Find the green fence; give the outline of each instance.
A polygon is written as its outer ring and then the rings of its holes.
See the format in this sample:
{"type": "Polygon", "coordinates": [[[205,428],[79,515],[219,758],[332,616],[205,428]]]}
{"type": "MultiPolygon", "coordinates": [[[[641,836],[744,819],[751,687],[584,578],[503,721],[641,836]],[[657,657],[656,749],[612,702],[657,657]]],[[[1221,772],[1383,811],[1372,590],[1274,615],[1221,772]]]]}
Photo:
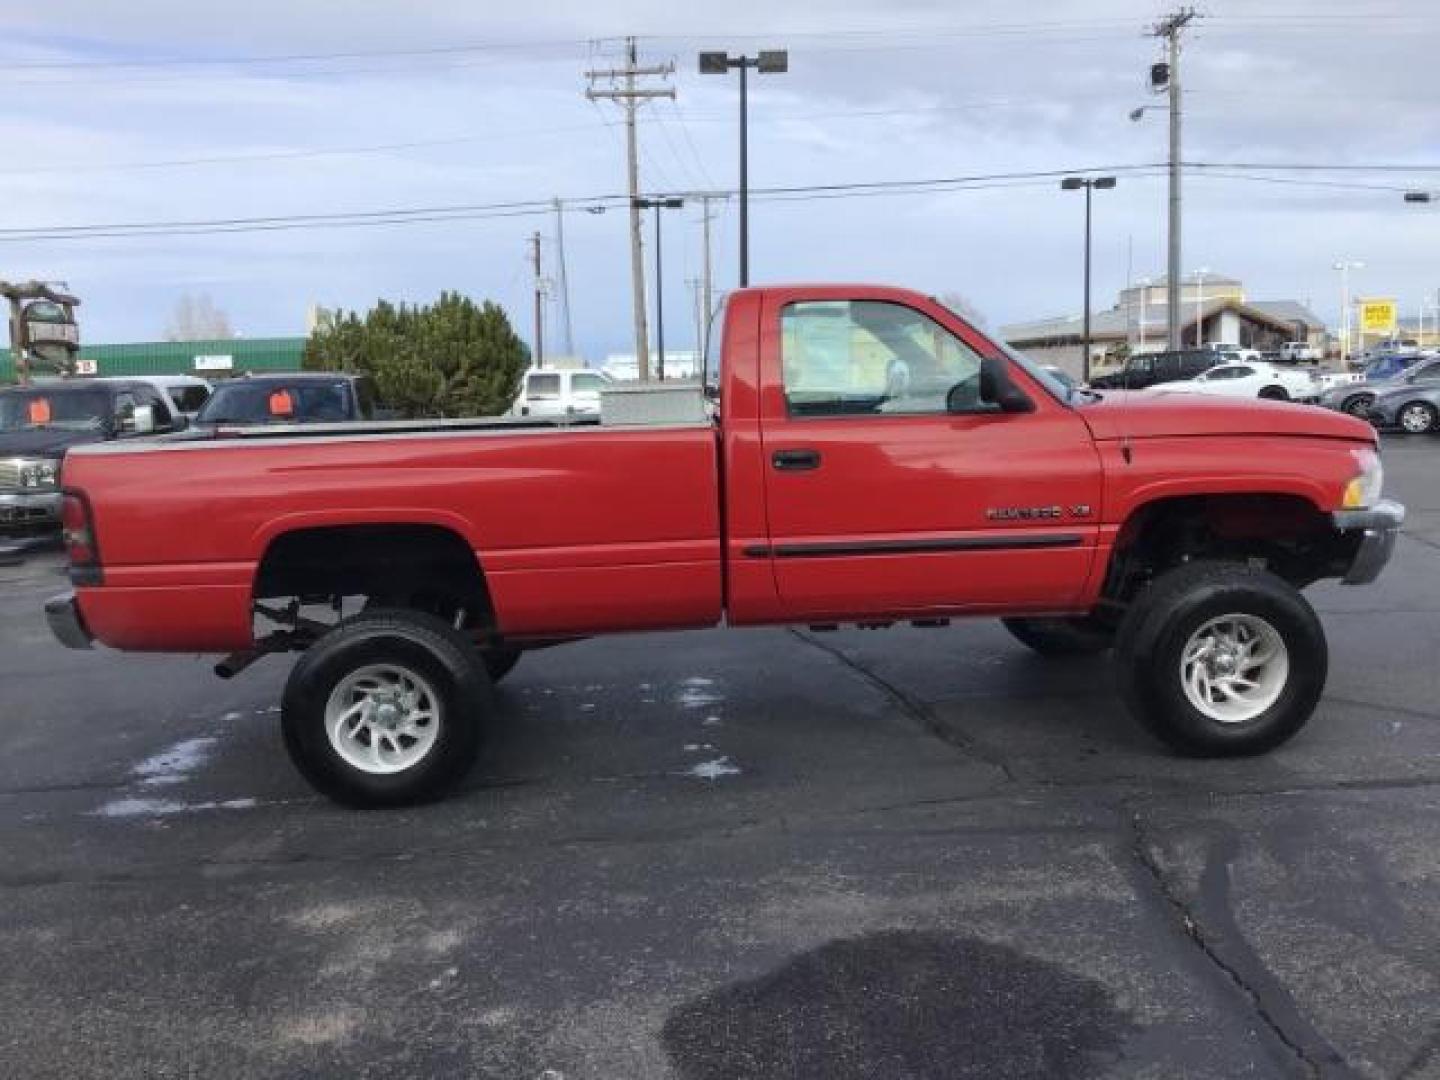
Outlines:
{"type": "MultiPolygon", "coordinates": [[[[305,337],[207,341],[81,345],[80,360],[94,361],[99,376],[122,376],[176,374],[196,374],[211,378],[247,372],[300,370],[305,337]]],[[[14,381],[14,366],[8,349],[0,349],[0,382],[14,381]]]]}

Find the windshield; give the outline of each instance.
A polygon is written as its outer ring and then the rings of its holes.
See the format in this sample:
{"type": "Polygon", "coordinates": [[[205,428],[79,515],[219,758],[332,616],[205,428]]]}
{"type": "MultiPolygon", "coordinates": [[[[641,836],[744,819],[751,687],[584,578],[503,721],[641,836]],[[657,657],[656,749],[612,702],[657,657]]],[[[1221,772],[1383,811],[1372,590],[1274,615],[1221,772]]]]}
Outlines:
{"type": "Polygon", "coordinates": [[[239,381],[219,387],[201,409],[196,419],[199,424],[255,424],[289,422],[335,422],[351,419],[345,381],[310,380],[287,383],[267,381],[239,381]]]}
{"type": "Polygon", "coordinates": [[[44,429],[81,431],[103,430],[110,415],[110,395],[104,391],[44,388],[10,391],[0,394],[0,432],[44,429]]]}

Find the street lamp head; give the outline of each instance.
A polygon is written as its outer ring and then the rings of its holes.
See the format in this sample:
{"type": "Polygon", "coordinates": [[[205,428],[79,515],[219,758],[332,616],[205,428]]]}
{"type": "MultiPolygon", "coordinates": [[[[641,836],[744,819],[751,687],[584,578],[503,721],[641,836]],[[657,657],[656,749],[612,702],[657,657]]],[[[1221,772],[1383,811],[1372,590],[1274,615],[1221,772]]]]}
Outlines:
{"type": "Polygon", "coordinates": [[[676,209],[684,207],[684,199],[681,197],[667,197],[659,201],[658,205],[662,206],[665,208],[676,209]]]}
{"type": "Polygon", "coordinates": [[[1428,203],[1432,201],[1432,193],[1424,191],[1409,191],[1404,193],[1404,201],[1408,203],[1428,203]]]}
{"type": "Polygon", "coordinates": [[[1128,115],[1129,119],[1133,122],[1137,122],[1141,120],[1146,110],[1146,107],[1142,106],[1131,110],[1128,115]]]}
{"type": "Polygon", "coordinates": [[[701,74],[725,74],[729,67],[729,59],[726,53],[722,51],[709,51],[699,53],[699,70],[701,74]]]}
{"type": "Polygon", "coordinates": [[[1063,190],[1076,190],[1085,186],[1086,182],[1083,178],[1077,177],[1064,177],[1061,182],[1061,186],[1063,190]]]}
{"type": "Polygon", "coordinates": [[[788,50],[761,50],[758,54],[756,67],[760,73],[784,73],[788,71],[788,50]]]}
{"type": "Polygon", "coordinates": [[[1093,186],[1098,189],[1113,189],[1116,185],[1116,178],[1112,176],[1110,177],[1104,177],[1096,178],[1093,182],[1093,186]]]}

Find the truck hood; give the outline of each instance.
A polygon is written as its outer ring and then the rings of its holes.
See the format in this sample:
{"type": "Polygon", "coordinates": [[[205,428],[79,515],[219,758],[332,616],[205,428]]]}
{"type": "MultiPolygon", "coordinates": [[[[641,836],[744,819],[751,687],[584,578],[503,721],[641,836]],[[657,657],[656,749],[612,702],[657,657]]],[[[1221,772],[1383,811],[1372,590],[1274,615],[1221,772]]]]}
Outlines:
{"type": "Polygon", "coordinates": [[[1082,404],[1077,411],[1087,422],[1097,440],[1200,436],[1269,435],[1332,438],[1374,444],[1377,437],[1370,425],[1352,417],[1316,407],[1291,403],[1180,393],[1148,394],[1143,392],[1105,391],[1101,400],[1082,404]]]}
{"type": "Polygon", "coordinates": [[[104,441],[106,435],[99,431],[82,431],[48,428],[38,428],[0,433],[0,457],[24,457],[61,458],[69,448],[104,441]]]}

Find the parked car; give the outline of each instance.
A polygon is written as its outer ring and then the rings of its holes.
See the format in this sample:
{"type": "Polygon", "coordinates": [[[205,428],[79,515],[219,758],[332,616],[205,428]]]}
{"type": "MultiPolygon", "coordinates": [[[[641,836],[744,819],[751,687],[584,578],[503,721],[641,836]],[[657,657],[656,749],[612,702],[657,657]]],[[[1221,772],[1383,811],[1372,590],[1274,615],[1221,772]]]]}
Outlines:
{"type": "Polygon", "coordinates": [[[1071,391],[933,299],[899,288],[815,285],[740,289],[729,295],[693,420],[619,424],[482,420],[332,429],[297,440],[292,429],[256,426],[201,443],[162,439],[131,449],[80,447],[67,464],[64,509],[72,593],[45,605],[54,634],[67,646],[229,654],[216,670],[230,676],[269,652],[302,651],[289,673],[279,719],[292,761],[322,792],[351,805],[398,804],[437,796],[472,765],[491,706],[491,687],[527,650],[606,633],[726,626],[940,623],[953,616],[1003,616],[1011,634],[1040,654],[1115,652],[1123,701],[1152,733],[1188,755],[1252,755],[1282,744],[1308,721],[1324,689],[1327,654],[1321,623],[1299,590],[1323,578],[1371,582],[1390,557],[1405,511],[1383,497],[1377,433],[1366,423],[1318,409],[1263,407],[1253,401],[1071,391]],[[896,400],[887,393],[890,361],[949,370],[951,392],[896,400]],[[146,498],[135,498],[137,469],[144,471],[146,498]]]}
{"type": "Polygon", "coordinates": [[[1219,364],[1229,362],[1230,354],[1208,349],[1189,350],[1131,355],[1122,370],[1091,378],[1089,385],[1091,389],[1120,389],[1137,390],[1161,383],[1192,378],[1219,364]]]}
{"type": "Polygon", "coordinates": [[[1280,348],[1280,358],[1283,362],[1294,363],[1308,362],[1317,364],[1323,357],[1322,350],[1306,341],[1287,341],[1280,348]]]}
{"type": "Polygon", "coordinates": [[[42,381],[29,386],[0,389],[0,531],[15,533],[52,531],[60,525],[61,475],[67,453],[79,446],[152,433],[181,431],[187,423],[174,409],[170,399],[146,381],[115,379],[67,379],[42,381]]]}
{"type": "Polygon", "coordinates": [[[211,431],[222,426],[243,426],[282,423],[331,423],[376,419],[376,398],[372,381],[366,376],[341,372],[307,372],[242,376],[220,384],[196,416],[193,427],[211,431]]]}
{"type": "Polygon", "coordinates": [[[1319,395],[1318,381],[1312,374],[1270,364],[1253,362],[1224,364],[1215,367],[1192,379],[1161,384],[1149,388],[1148,393],[1189,393],[1275,400],[1312,401],[1319,395]]]}
{"type": "Polygon", "coordinates": [[[1376,427],[1395,427],[1408,434],[1428,434],[1440,430],[1440,376],[1424,380],[1401,380],[1398,385],[1378,392],[1367,409],[1367,417],[1376,427]]]}
{"type": "MultiPolygon", "coordinates": [[[[212,383],[202,378],[188,375],[153,375],[121,378],[117,381],[140,382],[147,383],[164,393],[170,400],[175,410],[192,422],[213,391],[212,383]]],[[[114,381],[110,376],[106,381],[114,381]]]]}
{"type": "Polygon", "coordinates": [[[1412,385],[1440,385],[1440,359],[1423,359],[1390,355],[1377,360],[1361,374],[1357,381],[1342,384],[1323,390],[1318,404],[1362,418],[1368,418],[1370,406],[1379,394],[1391,389],[1412,385]]]}
{"type": "Polygon", "coordinates": [[[611,380],[601,372],[585,369],[545,369],[531,368],[523,376],[519,393],[511,409],[511,416],[556,417],[574,415],[598,415],[600,411],[600,393],[611,380]]]}

